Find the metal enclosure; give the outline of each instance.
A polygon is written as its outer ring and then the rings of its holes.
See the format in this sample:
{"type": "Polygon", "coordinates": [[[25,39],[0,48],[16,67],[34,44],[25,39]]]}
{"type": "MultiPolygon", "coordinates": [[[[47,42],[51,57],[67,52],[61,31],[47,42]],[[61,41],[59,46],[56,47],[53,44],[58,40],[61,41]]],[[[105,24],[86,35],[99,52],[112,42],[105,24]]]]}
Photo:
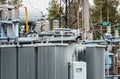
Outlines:
{"type": "Polygon", "coordinates": [[[105,79],[105,59],[104,55],[105,51],[105,46],[99,45],[86,45],[86,54],[82,54],[82,52],[80,56],[79,54],[79,59],[84,60],[86,61],[87,65],[87,79],[105,79]]]}
{"type": "MultiPolygon", "coordinates": [[[[76,44],[53,44],[49,43],[45,44],[41,43],[41,44],[20,45],[20,46],[9,45],[5,46],[6,45],[0,46],[0,79],[70,79],[69,71],[68,67],[68,63],[74,62],[74,54],[75,52],[76,44]]],[[[104,54],[105,50],[103,49],[105,48],[104,46],[90,45],[92,46],[88,45],[86,47],[86,54],[79,55],[82,61],[85,58],[87,65],[87,79],[105,79],[105,63],[104,54]]]]}
{"type": "MultiPolygon", "coordinates": [[[[28,7],[30,6],[24,6],[27,7],[27,10],[29,14],[28,15],[28,19],[29,17],[28,22],[32,22],[33,23],[39,21],[42,17],[42,15],[40,11],[39,10],[39,9],[28,7]]],[[[26,15],[25,9],[22,5],[20,8],[19,6],[19,15],[20,23],[23,24],[26,22],[26,17],[25,19],[26,15]]],[[[26,4],[25,3],[25,5],[26,5],[26,4]]],[[[36,5],[35,4],[35,6],[36,6],[36,5]]]]}
{"type": "Polygon", "coordinates": [[[0,46],[0,79],[67,79],[67,63],[66,56],[68,45],[66,44],[43,44],[35,45],[30,44],[32,45],[25,45],[15,46],[11,45],[5,46],[0,46]]]}
{"type": "Polygon", "coordinates": [[[87,77],[86,72],[87,74],[86,67],[86,63],[84,62],[72,62],[71,65],[71,78],[69,79],[87,79],[87,77]]]}
{"type": "Polygon", "coordinates": [[[35,79],[35,63],[36,65],[35,60],[36,62],[35,57],[35,53],[36,55],[35,50],[35,46],[33,45],[28,45],[26,46],[18,47],[18,63],[17,61],[18,65],[18,79],[35,79]]]}
{"type": "Polygon", "coordinates": [[[17,76],[16,71],[16,47],[14,46],[0,46],[0,79],[16,79],[16,74],[17,76]]]}
{"type": "Polygon", "coordinates": [[[66,71],[67,66],[66,68],[67,64],[66,59],[67,45],[46,45],[42,46],[38,46],[38,72],[37,76],[38,74],[38,79],[68,79],[66,78],[67,76],[67,69],[66,71]]]}
{"type": "Polygon", "coordinates": [[[104,58],[105,47],[104,46],[100,46],[99,44],[99,46],[93,45],[91,46],[87,46],[86,50],[87,58],[87,79],[105,79],[105,64],[104,66],[105,62],[105,56],[104,58]]]}
{"type": "MultiPolygon", "coordinates": [[[[87,79],[105,79],[105,59],[104,55],[105,51],[105,46],[101,45],[96,45],[92,44],[94,45],[86,45],[86,52],[84,53],[79,53],[79,55],[78,56],[80,61],[85,61],[87,64],[87,79]]],[[[68,46],[67,61],[69,62],[73,62],[71,61],[75,59],[72,58],[73,53],[74,55],[75,49],[77,46],[77,45],[73,43],[68,46]]]]}

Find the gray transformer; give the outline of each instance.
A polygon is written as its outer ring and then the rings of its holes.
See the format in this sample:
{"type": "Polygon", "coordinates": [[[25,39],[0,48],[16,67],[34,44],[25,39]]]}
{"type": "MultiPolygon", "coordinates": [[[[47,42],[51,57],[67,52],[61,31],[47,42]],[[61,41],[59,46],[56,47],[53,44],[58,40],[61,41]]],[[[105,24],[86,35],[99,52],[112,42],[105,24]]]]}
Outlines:
{"type": "Polygon", "coordinates": [[[11,45],[5,46],[0,46],[0,79],[67,79],[67,62],[66,58],[67,46],[69,45],[65,44],[40,44],[38,45],[29,45],[15,46],[11,45]]]}
{"type": "Polygon", "coordinates": [[[66,71],[67,73],[66,68],[67,68],[66,65],[67,64],[66,60],[67,46],[68,45],[54,45],[50,44],[52,45],[38,45],[38,62],[37,60],[38,64],[37,66],[38,70],[38,72],[37,76],[38,74],[38,79],[66,79],[66,74],[67,76],[66,71]]]}
{"type": "MultiPolygon", "coordinates": [[[[69,67],[68,63],[74,62],[75,61],[74,57],[75,49],[77,45],[75,43],[67,44],[54,44],[48,43],[44,44],[43,43],[39,44],[21,45],[20,46],[12,45],[1,45],[0,48],[0,79],[70,79],[69,67]]],[[[96,45],[91,45],[93,46],[87,45],[86,48],[86,54],[78,55],[81,56],[82,56],[80,60],[83,61],[85,60],[87,64],[87,79],[105,79],[105,67],[104,52],[105,52],[104,48],[105,48],[104,46],[96,45]]]]}
{"type": "Polygon", "coordinates": [[[0,74],[1,73],[0,79],[34,79],[35,77],[35,52],[34,48],[35,50],[34,46],[24,46],[20,47],[22,46],[18,47],[13,45],[9,45],[7,46],[1,46],[0,48],[0,52],[1,58],[0,56],[1,61],[0,62],[1,70],[0,74]]]}
{"type": "Polygon", "coordinates": [[[78,57],[82,60],[86,60],[87,66],[87,79],[105,79],[105,59],[104,55],[105,51],[105,46],[99,45],[86,45],[86,53],[85,55],[81,54],[83,55],[78,55],[83,57],[78,57]]]}
{"type": "Polygon", "coordinates": [[[16,71],[16,50],[15,46],[8,46],[10,47],[5,46],[1,47],[3,46],[0,46],[0,79],[16,79],[17,74],[16,71]]]}
{"type": "Polygon", "coordinates": [[[35,72],[36,62],[35,64],[36,58],[35,57],[36,53],[35,50],[35,46],[33,45],[29,46],[31,45],[25,45],[27,46],[23,45],[25,46],[19,47],[17,48],[17,52],[15,53],[18,53],[17,58],[18,58],[17,62],[18,64],[17,65],[17,69],[18,67],[17,72],[18,74],[17,75],[18,79],[35,79],[36,75],[35,76],[36,73],[35,72]]]}

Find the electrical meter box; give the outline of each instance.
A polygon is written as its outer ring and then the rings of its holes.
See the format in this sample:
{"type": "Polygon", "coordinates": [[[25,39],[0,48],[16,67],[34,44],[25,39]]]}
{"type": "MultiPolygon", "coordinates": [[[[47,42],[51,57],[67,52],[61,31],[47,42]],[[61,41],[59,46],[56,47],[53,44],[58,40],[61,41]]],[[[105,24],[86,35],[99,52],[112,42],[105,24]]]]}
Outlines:
{"type": "Polygon", "coordinates": [[[87,74],[86,67],[86,62],[73,62],[72,61],[71,66],[70,70],[71,68],[70,72],[71,70],[71,75],[70,79],[86,79],[87,74]]]}

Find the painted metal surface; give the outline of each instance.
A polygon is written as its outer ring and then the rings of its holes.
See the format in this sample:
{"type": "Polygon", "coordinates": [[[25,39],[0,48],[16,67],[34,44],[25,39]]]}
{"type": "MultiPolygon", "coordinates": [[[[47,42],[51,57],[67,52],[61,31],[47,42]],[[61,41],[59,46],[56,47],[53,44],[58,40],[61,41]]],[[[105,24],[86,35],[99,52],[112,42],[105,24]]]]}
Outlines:
{"type": "MultiPolygon", "coordinates": [[[[27,7],[28,15],[28,22],[36,22],[40,20],[42,16],[41,11],[35,8],[33,8],[26,6],[27,7]]],[[[21,23],[25,23],[25,19],[26,21],[25,17],[26,15],[25,14],[25,10],[23,6],[19,8],[19,18],[21,23]]]]}
{"type": "Polygon", "coordinates": [[[1,74],[0,79],[16,79],[16,74],[17,76],[16,71],[16,48],[13,46],[9,47],[0,47],[0,65],[1,63],[0,68],[1,68],[0,71],[0,76],[1,74]]]}
{"type": "MultiPolygon", "coordinates": [[[[105,79],[105,59],[104,55],[105,51],[105,46],[103,45],[96,45],[94,44],[90,45],[92,44],[88,45],[90,44],[84,46],[86,46],[86,51],[83,53],[79,53],[79,61],[85,61],[87,64],[87,79],[105,79]]],[[[69,44],[68,49],[67,58],[67,62],[71,62],[77,60],[75,58],[75,54],[74,56],[75,48],[78,46],[74,43],[70,43],[72,44],[69,44]]]]}
{"type": "Polygon", "coordinates": [[[102,46],[104,47],[100,46],[102,47],[97,46],[99,47],[95,46],[89,47],[89,45],[86,49],[87,59],[86,57],[87,61],[87,79],[105,79],[105,64],[104,66],[105,62],[105,59],[104,55],[105,49],[104,48],[106,47],[102,46]]]}
{"type": "MultiPolygon", "coordinates": [[[[0,46],[0,57],[1,69],[0,71],[1,79],[69,79],[70,76],[68,67],[68,63],[76,61],[75,58],[74,53],[75,55],[75,49],[77,45],[75,43],[65,44],[59,44],[45,43],[47,44],[42,43],[40,44],[21,45],[20,46],[10,45],[7,46],[7,45],[0,46]]],[[[87,46],[86,48],[86,52],[85,57],[79,57],[82,59],[86,58],[85,59],[87,62],[87,79],[104,79],[105,77],[105,62],[104,55],[105,49],[104,51],[104,46],[99,46],[93,45],[91,46],[87,46]]],[[[85,55],[81,55],[79,56],[83,56],[85,55]]]]}
{"type": "Polygon", "coordinates": [[[69,79],[87,79],[87,75],[85,74],[87,74],[86,67],[87,69],[86,64],[86,62],[80,62],[82,61],[78,62],[79,61],[75,62],[72,62],[71,65],[71,78],[69,79]]]}
{"type": "Polygon", "coordinates": [[[24,47],[19,47],[18,50],[18,78],[21,79],[35,79],[35,50],[34,46],[22,46],[24,47]]]}
{"type": "Polygon", "coordinates": [[[67,47],[65,46],[60,45],[59,47],[59,45],[57,46],[51,45],[53,46],[38,46],[38,74],[39,72],[38,77],[38,79],[66,79],[66,75],[67,77],[66,72],[67,72],[66,69],[66,65],[67,63],[65,57],[66,59],[66,53],[67,47]]]}
{"type": "Polygon", "coordinates": [[[1,63],[0,71],[0,75],[1,75],[0,79],[62,79],[67,79],[67,70],[66,68],[67,64],[66,60],[67,44],[33,44],[35,45],[29,44],[31,45],[21,45],[17,46],[13,45],[4,45],[0,46],[0,65],[1,63]]]}

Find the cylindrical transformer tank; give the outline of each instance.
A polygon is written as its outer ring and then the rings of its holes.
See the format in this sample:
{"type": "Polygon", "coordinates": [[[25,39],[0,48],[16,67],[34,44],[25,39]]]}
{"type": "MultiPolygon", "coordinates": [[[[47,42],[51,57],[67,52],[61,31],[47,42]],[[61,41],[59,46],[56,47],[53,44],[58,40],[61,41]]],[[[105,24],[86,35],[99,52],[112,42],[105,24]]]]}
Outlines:
{"type": "MultiPolygon", "coordinates": [[[[27,9],[28,16],[28,20],[29,24],[31,21],[33,23],[39,21],[41,19],[42,15],[39,9],[36,8],[26,7],[27,9]]],[[[25,7],[20,7],[19,10],[19,18],[21,23],[25,23],[26,21],[26,14],[25,7]]]]}

